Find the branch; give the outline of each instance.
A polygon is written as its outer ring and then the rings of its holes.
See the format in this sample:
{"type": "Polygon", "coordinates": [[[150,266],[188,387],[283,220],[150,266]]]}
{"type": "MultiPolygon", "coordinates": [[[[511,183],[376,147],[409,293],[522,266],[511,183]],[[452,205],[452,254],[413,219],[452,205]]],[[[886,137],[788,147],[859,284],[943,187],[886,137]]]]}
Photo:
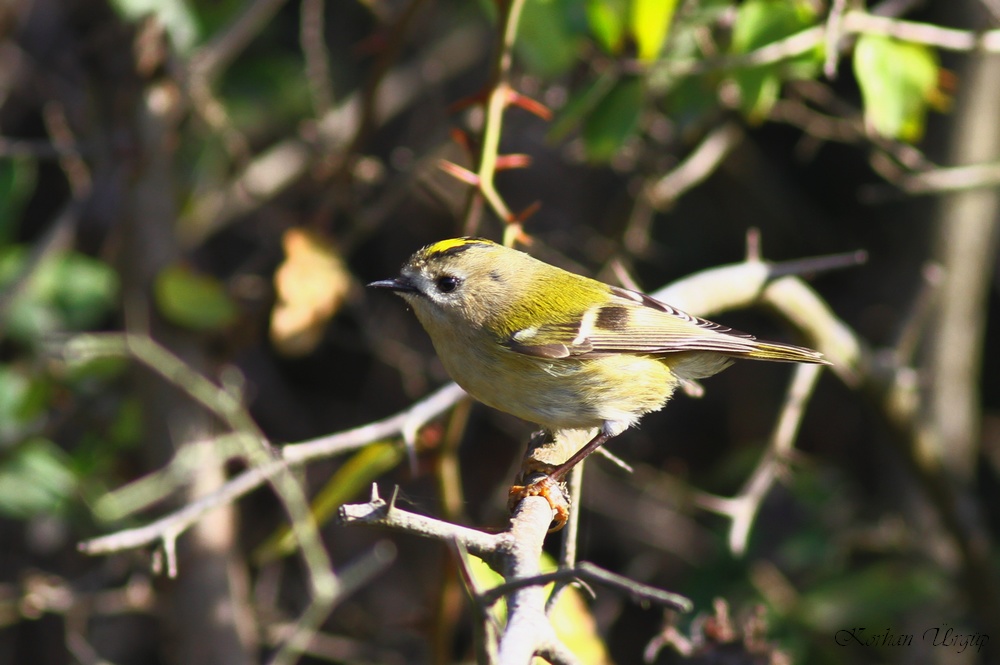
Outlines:
{"type": "MultiPolygon", "coordinates": [[[[254,157],[230,182],[221,184],[193,201],[190,212],[181,219],[178,229],[181,242],[187,247],[197,246],[207,237],[248,214],[277,195],[308,172],[315,160],[344,151],[362,126],[363,118],[362,92],[356,92],[322,117],[318,124],[319,140],[306,136],[286,139],[275,144],[254,157]],[[317,150],[317,142],[322,145],[322,150],[317,150]]],[[[394,117],[428,89],[427,71],[435,71],[437,81],[446,81],[474,65],[481,42],[481,31],[465,27],[457,29],[433,45],[414,62],[398,67],[388,74],[379,86],[375,106],[379,109],[376,125],[394,117]]]]}
{"type": "Polygon", "coordinates": [[[337,520],[338,524],[349,526],[356,525],[377,526],[443,542],[456,543],[471,554],[488,561],[500,547],[498,536],[407,511],[396,506],[396,491],[388,502],[380,497],[377,485],[373,485],[369,502],[362,504],[346,504],[340,507],[337,520]]]}
{"type": "Polygon", "coordinates": [[[644,584],[635,581],[607,570],[588,562],[581,562],[574,566],[530,577],[518,579],[498,585],[481,594],[485,602],[494,603],[515,589],[527,586],[543,586],[556,581],[580,581],[597,583],[627,594],[636,601],[654,603],[681,612],[690,612],[693,608],[691,601],[685,597],[644,584]]]}
{"type": "Polygon", "coordinates": [[[729,122],[716,128],[676,167],[645,188],[645,194],[654,209],[662,212],[670,208],[683,193],[702,182],[712,174],[744,137],[743,129],[736,122],[729,122]]]}
{"type": "Polygon", "coordinates": [[[853,34],[879,35],[956,52],[1000,52],[1000,30],[979,32],[945,28],[936,25],[876,15],[863,10],[852,10],[843,15],[840,21],[831,21],[824,25],[816,25],[747,53],[711,58],[680,60],[662,60],[650,65],[636,61],[627,62],[626,70],[643,71],[648,67],[661,68],[676,76],[687,76],[723,70],[750,68],[776,64],[813,51],[826,42],[853,34]]]}
{"type": "Polygon", "coordinates": [[[259,487],[290,467],[352,451],[372,442],[399,435],[409,439],[427,422],[449,408],[466,394],[455,384],[451,383],[409,408],[389,418],[347,431],[287,446],[280,450],[281,458],[251,468],[243,472],[213,492],[178,510],[145,526],[126,530],[80,543],[79,550],[91,555],[104,554],[147,546],[162,540],[174,540],[211,510],[230,503],[259,487]]]}
{"type": "MultiPolygon", "coordinates": [[[[480,589],[467,573],[467,587],[476,607],[485,607],[502,597],[508,600],[508,622],[497,647],[497,662],[506,665],[527,664],[533,655],[542,655],[554,663],[577,663],[576,659],[559,640],[547,616],[545,585],[552,581],[573,578],[595,581],[641,600],[650,600],[687,611],[692,603],[686,598],[634,582],[586,563],[579,565],[572,570],[543,575],[539,568],[542,547],[553,513],[544,498],[528,496],[517,505],[507,531],[491,534],[406,511],[395,506],[393,500],[384,501],[374,486],[369,503],[343,505],[339,513],[339,523],[346,526],[357,525],[376,526],[444,542],[461,552],[468,552],[481,558],[505,578],[506,584],[486,590],[480,589]]],[[[491,645],[479,645],[484,653],[492,653],[491,645]]],[[[481,622],[488,622],[484,612],[480,611],[481,622]]]]}
{"type": "Polygon", "coordinates": [[[802,365],[795,366],[793,380],[787,392],[785,403],[769,441],[769,447],[738,495],[732,499],[699,492],[695,494],[695,500],[703,507],[731,519],[729,533],[729,546],[732,553],[739,556],[745,553],[750,531],[761,505],[783,469],[793,448],[805,411],[805,407],[814,390],[821,372],[821,365],[802,365]]]}
{"type": "Polygon", "coordinates": [[[189,58],[188,67],[189,76],[203,81],[205,85],[210,85],[243,51],[268,23],[287,0],[252,0],[226,27],[215,35],[189,58]]]}

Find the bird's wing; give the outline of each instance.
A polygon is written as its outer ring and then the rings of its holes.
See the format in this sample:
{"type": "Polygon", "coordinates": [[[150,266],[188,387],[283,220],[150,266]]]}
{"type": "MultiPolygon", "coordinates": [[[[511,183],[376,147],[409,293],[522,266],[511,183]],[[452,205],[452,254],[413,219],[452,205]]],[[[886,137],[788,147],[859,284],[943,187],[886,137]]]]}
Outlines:
{"type": "Polygon", "coordinates": [[[823,363],[821,353],[800,347],[758,340],[753,336],[690,314],[638,292],[611,286],[611,298],[607,304],[590,309],[572,320],[515,331],[505,342],[506,347],[522,354],[553,359],[572,357],[583,358],[615,353],[663,354],[696,351],[713,352],[729,356],[776,360],[823,363]]]}

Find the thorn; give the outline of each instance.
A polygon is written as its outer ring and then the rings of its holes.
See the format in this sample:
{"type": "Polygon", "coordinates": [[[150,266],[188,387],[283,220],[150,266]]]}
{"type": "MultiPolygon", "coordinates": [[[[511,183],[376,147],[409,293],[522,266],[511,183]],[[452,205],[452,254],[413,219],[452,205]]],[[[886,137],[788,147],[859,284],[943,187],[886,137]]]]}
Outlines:
{"type": "MultiPolygon", "coordinates": [[[[517,213],[512,221],[520,225],[535,214],[541,207],[541,201],[535,201],[519,213],[517,213]]],[[[530,239],[529,241],[524,244],[530,244],[530,239]]]]}
{"type": "Polygon", "coordinates": [[[762,260],[761,233],[759,228],[755,227],[751,227],[747,230],[746,239],[746,262],[758,262],[762,260]]]}
{"type": "Polygon", "coordinates": [[[768,279],[775,279],[784,275],[813,276],[819,273],[862,265],[867,261],[867,252],[862,249],[852,252],[799,259],[775,263],[768,266],[768,279]]]}
{"type": "Polygon", "coordinates": [[[524,246],[531,246],[533,240],[524,233],[523,227],[520,222],[511,220],[507,224],[504,230],[503,241],[504,246],[513,248],[515,243],[519,243],[524,246]]]}
{"type": "Polygon", "coordinates": [[[479,187],[481,181],[478,175],[467,169],[447,160],[440,160],[438,164],[439,168],[450,175],[463,182],[475,187],[479,187]]]}
{"type": "Polygon", "coordinates": [[[456,113],[470,107],[485,103],[488,97],[489,92],[489,88],[484,88],[472,95],[461,98],[447,107],[448,113],[456,113]]]}
{"type": "Polygon", "coordinates": [[[405,424],[403,428],[402,435],[408,458],[410,472],[412,477],[417,477],[418,473],[417,448],[419,433],[419,425],[411,418],[405,424]]]}
{"type": "Polygon", "coordinates": [[[512,89],[508,89],[507,92],[506,104],[513,106],[517,106],[546,121],[550,121],[552,117],[552,111],[542,103],[535,100],[512,89]]]}
{"type": "Polygon", "coordinates": [[[451,140],[471,155],[473,151],[471,143],[468,133],[461,129],[457,128],[452,128],[450,131],[451,140]]]}
{"type": "Polygon", "coordinates": [[[164,534],[162,541],[162,548],[166,561],[166,574],[169,579],[176,579],[178,572],[176,546],[176,534],[169,532],[164,534]]]}
{"type": "Polygon", "coordinates": [[[522,154],[509,154],[496,157],[495,165],[496,171],[525,168],[531,165],[532,159],[530,155],[522,154]]]}

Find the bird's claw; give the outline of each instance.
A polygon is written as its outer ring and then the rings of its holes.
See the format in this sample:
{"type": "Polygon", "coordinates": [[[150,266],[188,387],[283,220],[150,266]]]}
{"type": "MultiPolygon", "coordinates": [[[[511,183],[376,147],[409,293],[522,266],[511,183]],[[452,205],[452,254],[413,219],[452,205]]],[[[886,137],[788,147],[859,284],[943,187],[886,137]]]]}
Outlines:
{"type": "Polygon", "coordinates": [[[552,524],[549,529],[549,533],[561,530],[568,520],[570,503],[564,484],[545,473],[533,473],[523,485],[514,485],[509,489],[508,508],[512,513],[522,499],[532,496],[540,496],[548,501],[553,513],[552,524]]]}

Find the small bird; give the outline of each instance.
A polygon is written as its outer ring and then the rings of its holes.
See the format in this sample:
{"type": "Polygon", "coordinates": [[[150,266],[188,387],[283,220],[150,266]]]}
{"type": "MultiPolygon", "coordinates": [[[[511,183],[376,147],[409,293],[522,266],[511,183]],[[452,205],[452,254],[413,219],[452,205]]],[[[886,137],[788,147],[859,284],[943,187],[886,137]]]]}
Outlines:
{"type": "Polygon", "coordinates": [[[692,315],[643,294],[577,275],[486,239],[466,237],[440,241],[420,249],[409,258],[397,278],[373,282],[367,286],[392,290],[411,304],[449,375],[476,400],[551,431],[598,428],[596,436],[572,457],[549,474],[550,481],[559,481],[574,465],[609,440],[637,423],[644,414],[662,409],[677,387],[719,373],[737,358],[827,364],[819,352],[797,346],[763,340],[692,315]]]}

